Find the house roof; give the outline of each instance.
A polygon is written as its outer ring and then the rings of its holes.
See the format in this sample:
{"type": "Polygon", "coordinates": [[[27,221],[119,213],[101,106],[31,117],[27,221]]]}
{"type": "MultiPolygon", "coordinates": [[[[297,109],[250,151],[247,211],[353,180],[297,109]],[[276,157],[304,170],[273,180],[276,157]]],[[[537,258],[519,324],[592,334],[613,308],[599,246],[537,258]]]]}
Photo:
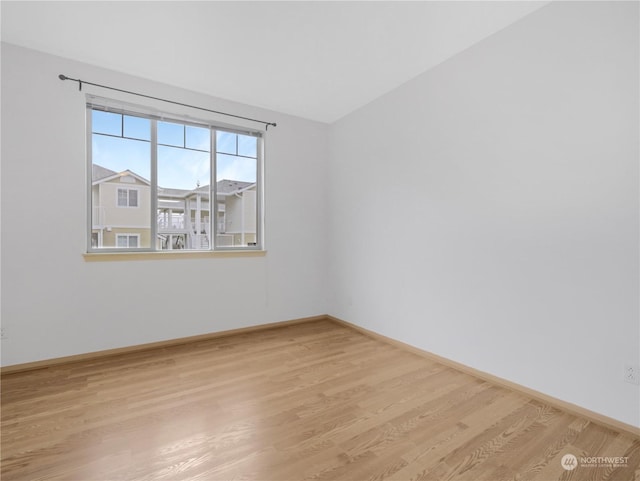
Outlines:
{"type": "Polygon", "coordinates": [[[217,194],[223,194],[228,195],[237,192],[241,191],[255,184],[255,183],[239,181],[223,179],[217,182],[217,194]]]}
{"type": "MultiPolygon", "coordinates": [[[[130,176],[145,184],[150,185],[149,181],[143,177],[128,169],[121,172],[114,172],[110,175],[100,178],[97,180],[93,180],[93,184],[96,184],[127,176],[130,176]]],[[[109,170],[108,168],[103,170],[109,170]]]]}
{"type": "MultiPolygon", "coordinates": [[[[119,173],[96,164],[92,164],[92,179],[94,184],[104,182],[123,175],[131,175],[148,184],[151,182],[129,170],[124,171],[119,173]]],[[[244,190],[256,184],[255,183],[224,179],[217,182],[217,191],[218,195],[230,195],[244,190]]],[[[205,185],[191,190],[171,188],[158,187],[158,192],[160,196],[179,198],[185,198],[192,194],[199,193],[205,194],[208,193],[209,186],[205,185]]]]}
{"type": "Polygon", "coordinates": [[[117,172],[106,168],[96,164],[92,164],[92,181],[95,182],[106,178],[111,177],[117,174],[117,172]]]}
{"type": "MultiPolygon", "coordinates": [[[[217,195],[230,195],[244,190],[256,184],[255,183],[224,179],[217,182],[217,195]]],[[[184,198],[196,193],[207,194],[209,189],[208,184],[197,188],[189,190],[183,189],[168,188],[158,187],[159,194],[165,196],[169,197],[184,198]]]]}

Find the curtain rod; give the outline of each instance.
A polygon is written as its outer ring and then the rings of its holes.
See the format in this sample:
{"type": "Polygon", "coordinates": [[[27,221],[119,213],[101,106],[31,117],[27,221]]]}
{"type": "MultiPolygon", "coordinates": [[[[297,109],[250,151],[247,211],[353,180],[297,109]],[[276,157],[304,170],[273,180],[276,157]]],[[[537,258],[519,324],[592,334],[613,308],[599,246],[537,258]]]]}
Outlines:
{"type": "Polygon", "coordinates": [[[268,122],[251,118],[223,112],[209,109],[192,105],[170,100],[130,91],[109,86],[94,83],[77,79],[71,78],[65,75],[61,74],[57,77],[63,81],[68,80],[77,82],[79,86],[79,90],[82,90],[82,85],[85,84],[116,91],[151,99],[173,104],[200,110],[222,115],[255,122],[260,123],[265,125],[265,131],[270,126],[276,127],[278,125],[274,122],[268,122]]]}

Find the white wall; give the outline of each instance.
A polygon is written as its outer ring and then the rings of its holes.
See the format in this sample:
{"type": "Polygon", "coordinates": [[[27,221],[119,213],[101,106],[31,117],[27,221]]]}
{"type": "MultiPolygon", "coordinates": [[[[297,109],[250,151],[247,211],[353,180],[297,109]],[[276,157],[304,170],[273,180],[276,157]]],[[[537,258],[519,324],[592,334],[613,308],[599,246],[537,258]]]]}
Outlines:
{"type": "MultiPolygon", "coordinates": [[[[2,341],[2,365],[7,365],[212,332],[326,313],[326,246],[323,238],[327,214],[326,185],[327,125],[236,104],[9,45],[2,44],[2,323],[8,337],[2,341]],[[56,77],[61,74],[211,108],[279,123],[267,132],[266,201],[266,257],[103,262],[86,262],[82,255],[86,246],[85,129],[85,96],[74,83],[61,81],[56,77]]],[[[111,93],[88,87],[92,92],[109,97],[111,93]]],[[[196,118],[207,114],[191,111],[196,118]]],[[[169,113],[175,108],[162,105],[169,113]]],[[[130,97],[131,102],[144,103],[130,97]]]]}
{"type": "Polygon", "coordinates": [[[329,182],[331,251],[332,314],[363,327],[636,426],[640,426],[640,388],[622,381],[624,363],[640,362],[639,298],[638,173],[639,143],[638,4],[634,2],[560,2],[547,6],[332,125],[329,182]]]}

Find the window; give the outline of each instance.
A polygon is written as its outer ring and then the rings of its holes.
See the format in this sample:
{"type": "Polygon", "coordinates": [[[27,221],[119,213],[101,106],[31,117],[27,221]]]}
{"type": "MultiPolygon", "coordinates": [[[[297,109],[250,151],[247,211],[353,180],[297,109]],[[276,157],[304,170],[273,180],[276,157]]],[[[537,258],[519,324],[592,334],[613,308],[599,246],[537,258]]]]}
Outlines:
{"type": "Polygon", "coordinates": [[[139,240],[140,236],[139,234],[116,234],[116,246],[119,248],[137,248],[139,244],[139,240]]]}
{"type": "Polygon", "coordinates": [[[140,251],[262,249],[262,133],[253,132],[174,118],[124,110],[114,110],[93,101],[87,105],[88,132],[91,142],[88,151],[89,176],[88,185],[90,203],[87,248],[90,252],[117,250],[140,251]]]}
{"type": "Polygon", "coordinates": [[[118,207],[138,207],[138,191],[134,189],[118,189],[118,199],[117,203],[118,207]]]}

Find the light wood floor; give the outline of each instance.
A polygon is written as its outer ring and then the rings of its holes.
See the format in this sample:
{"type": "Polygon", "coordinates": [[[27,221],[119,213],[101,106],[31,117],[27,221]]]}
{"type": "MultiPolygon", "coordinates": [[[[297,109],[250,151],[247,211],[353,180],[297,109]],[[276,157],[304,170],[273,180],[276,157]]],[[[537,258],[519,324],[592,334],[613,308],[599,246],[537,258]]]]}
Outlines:
{"type": "Polygon", "coordinates": [[[167,348],[2,376],[2,480],[261,480],[474,480],[606,480],[619,481],[640,479],[640,441],[408,352],[329,321],[319,321],[167,348]],[[560,461],[564,454],[593,457],[602,456],[629,457],[627,467],[580,466],[571,471],[564,470],[560,461]]]}

